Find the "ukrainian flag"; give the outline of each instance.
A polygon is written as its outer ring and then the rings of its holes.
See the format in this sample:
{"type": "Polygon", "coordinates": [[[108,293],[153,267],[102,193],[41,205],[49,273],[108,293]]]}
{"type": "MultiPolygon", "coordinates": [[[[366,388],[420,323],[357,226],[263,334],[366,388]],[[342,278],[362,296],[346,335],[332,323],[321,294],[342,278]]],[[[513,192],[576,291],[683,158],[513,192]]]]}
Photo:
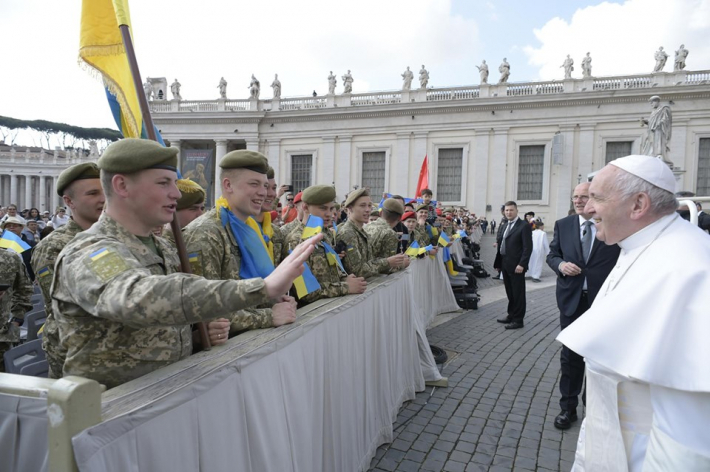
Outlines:
{"type": "Polygon", "coordinates": [[[311,237],[321,233],[324,223],[322,218],[310,215],[308,219],[302,234],[301,239],[307,239],[311,237]]]}
{"type": "Polygon", "coordinates": [[[445,232],[442,232],[439,237],[438,241],[438,245],[443,246],[441,247],[446,247],[450,244],[450,240],[448,236],[445,232]]]}
{"type": "Polygon", "coordinates": [[[406,255],[413,257],[417,256],[419,253],[420,247],[418,243],[419,242],[413,241],[405,252],[406,255]]]}
{"type": "Polygon", "coordinates": [[[297,295],[299,299],[300,299],[313,292],[320,289],[321,287],[317,280],[311,271],[308,265],[304,261],[304,270],[303,274],[296,278],[293,284],[296,290],[297,295]]]}
{"type": "Polygon", "coordinates": [[[17,235],[7,230],[5,230],[0,238],[0,247],[10,250],[19,254],[31,248],[30,246],[17,235]]]}
{"type": "Polygon", "coordinates": [[[426,247],[422,248],[419,249],[419,254],[424,254],[434,249],[435,248],[431,245],[427,245],[426,247]]]}
{"type": "Polygon", "coordinates": [[[109,251],[105,248],[101,248],[103,249],[98,250],[91,254],[90,255],[91,261],[95,261],[107,255],[109,251]]]}
{"type": "Polygon", "coordinates": [[[439,234],[439,232],[437,228],[433,226],[430,228],[432,228],[432,232],[433,236],[438,236],[439,234]]]}
{"type": "Polygon", "coordinates": [[[323,241],[322,243],[325,249],[327,259],[330,265],[337,265],[343,273],[346,273],[339,256],[331,246],[327,242],[323,241]]]}
{"type": "Polygon", "coordinates": [[[456,233],[460,236],[458,237],[464,238],[468,237],[467,232],[466,234],[465,230],[460,230],[456,233]]]}

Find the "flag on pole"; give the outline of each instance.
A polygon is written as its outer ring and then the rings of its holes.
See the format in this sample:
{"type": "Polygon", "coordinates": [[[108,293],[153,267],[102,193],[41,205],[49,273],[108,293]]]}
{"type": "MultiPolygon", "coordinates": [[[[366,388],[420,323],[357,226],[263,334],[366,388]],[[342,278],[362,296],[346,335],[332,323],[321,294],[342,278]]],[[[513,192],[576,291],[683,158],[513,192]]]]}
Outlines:
{"type": "Polygon", "coordinates": [[[467,232],[466,234],[465,230],[459,230],[457,234],[458,234],[460,238],[464,238],[468,237],[467,232]]]}
{"type": "Polygon", "coordinates": [[[302,233],[301,239],[307,239],[313,236],[321,233],[324,225],[323,219],[319,217],[313,215],[309,215],[307,222],[302,233]]]}
{"type": "Polygon", "coordinates": [[[326,257],[328,261],[329,265],[337,265],[340,270],[344,273],[347,274],[347,273],[343,266],[339,256],[331,245],[324,241],[322,243],[326,253],[326,257]]]}
{"type": "Polygon", "coordinates": [[[438,244],[439,245],[443,247],[447,247],[449,245],[450,241],[450,240],[448,236],[445,232],[443,232],[439,235],[438,244]]]}
{"type": "Polygon", "coordinates": [[[306,262],[303,263],[304,269],[303,274],[296,278],[293,283],[298,297],[300,299],[313,292],[320,289],[321,287],[317,280],[311,271],[309,267],[306,262]]]}
{"type": "Polygon", "coordinates": [[[19,254],[31,248],[30,246],[18,236],[14,233],[7,230],[5,230],[0,238],[0,247],[13,251],[19,254]]]}
{"type": "Polygon", "coordinates": [[[426,154],[421,168],[416,189],[416,196],[421,196],[421,190],[425,188],[429,188],[428,165],[428,157],[426,154]]]}
{"type": "Polygon", "coordinates": [[[419,242],[413,241],[405,252],[406,255],[413,257],[418,256],[419,252],[420,247],[418,243],[419,242]]]}

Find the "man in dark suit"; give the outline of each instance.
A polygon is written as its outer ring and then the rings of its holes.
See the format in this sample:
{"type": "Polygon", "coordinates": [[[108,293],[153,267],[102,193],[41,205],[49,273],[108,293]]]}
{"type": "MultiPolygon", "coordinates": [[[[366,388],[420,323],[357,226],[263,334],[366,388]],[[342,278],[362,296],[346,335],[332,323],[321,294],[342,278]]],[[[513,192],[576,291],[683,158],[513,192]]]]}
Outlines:
{"type": "Polygon", "coordinates": [[[518,217],[517,203],[510,201],[505,203],[504,208],[505,221],[499,228],[497,238],[497,252],[494,267],[502,272],[508,302],[507,316],[497,320],[498,322],[505,323],[505,329],[518,329],[524,326],[523,321],[526,310],[525,276],[532,250],[532,231],[530,225],[518,217]]]}
{"type": "MultiPolygon", "coordinates": [[[[595,238],[596,228],[589,215],[584,213],[584,209],[589,199],[589,183],[581,183],[574,189],[573,202],[575,213],[555,222],[554,235],[547,258],[547,265],[558,274],[556,295],[560,316],[560,325],[563,330],[581,316],[592,304],[599,290],[618,259],[620,248],[616,245],[608,246],[595,238]]],[[[554,424],[557,429],[567,429],[578,419],[576,411],[578,403],[578,397],[582,390],[585,368],[584,359],[563,345],[561,355],[560,402],[561,412],[556,418],[554,424]]]]}

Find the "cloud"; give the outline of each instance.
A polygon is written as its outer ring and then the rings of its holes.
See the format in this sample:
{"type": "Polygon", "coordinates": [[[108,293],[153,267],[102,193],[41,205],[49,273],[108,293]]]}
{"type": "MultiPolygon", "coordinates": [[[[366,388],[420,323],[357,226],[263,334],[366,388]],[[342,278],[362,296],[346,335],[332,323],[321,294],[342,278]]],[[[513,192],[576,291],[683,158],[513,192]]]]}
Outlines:
{"type": "Polygon", "coordinates": [[[710,35],[710,0],[629,0],[621,4],[607,2],[577,10],[569,22],[557,17],[551,19],[541,28],[533,31],[540,45],[536,47],[529,45],[524,48],[530,65],[538,67],[538,80],[562,79],[564,75],[561,65],[568,53],[575,61],[574,77],[581,77],[581,60],[587,52],[591,52],[593,76],[603,76],[651,73],[655,64],[654,53],[661,45],[670,56],[664,70],[672,72],[674,52],[683,43],[690,52],[687,61],[687,68],[691,70],[702,70],[710,68],[710,44],[707,39],[710,35]]]}

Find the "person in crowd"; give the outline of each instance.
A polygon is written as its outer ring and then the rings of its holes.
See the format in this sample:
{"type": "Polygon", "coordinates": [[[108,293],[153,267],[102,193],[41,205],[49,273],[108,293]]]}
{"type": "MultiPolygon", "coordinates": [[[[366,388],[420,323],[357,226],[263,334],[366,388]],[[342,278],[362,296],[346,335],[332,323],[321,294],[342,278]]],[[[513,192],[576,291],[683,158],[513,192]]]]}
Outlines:
{"type": "Polygon", "coordinates": [[[29,218],[27,222],[21,233],[22,239],[33,248],[38,244],[41,238],[38,222],[36,220],[29,218]]]}
{"type": "MultiPolygon", "coordinates": [[[[203,214],[205,210],[205,202],[206,194],[204,189],[197,183],[189,179],[179,179],[176,183],[181,195],[177,202],[177,218],[179,226],[182,231],[189,224],[203,214]]],[[[163,231],[163,237],[175,245],[175,239],[169,223],[163,231]]]]}
{"type": "Polygon", "coordinates": [[[525,221],[529,224],[535,217],[535,212],[531,211],[525,213],[524,217],[525,221]]]}
{"type": "MultiPolygon", "coordinates": [[[[372,257],[379,259],[385,259],[398,254],[399,242],[400,238],[394,229],[400,221],[404,212],[404,208],[401,201],[393,198],[388,198],[383,204],[381,215],[379,219],[365,226],[365,232],[367,233],[372,257]]],[[[404,258],[402,266],[389,267],[390,272],[401,270],[409,266],[409,258],[404,258]]]]}
{"type": "Polygon", "coordinates": [[[429,244],[429,240],[425,232],[418,229],[417,214],[411,211],[403,214],[401,220],[408,230],[409,241],[403,241],[407,244],[402,244],[403,250],[399,252],[404,252],[414,241],[421,247],[425,247],[429,244]]]}
{"type": "Polygon", "coordinates": [[[488,222],[485,217],[481,217],[480,219],[480,223],[481,229],[483,234],[486,234],[488,226],[488,222]]]}
{"type": "Polygon", "coordinates": [[[6,221],[8,217],[13,217],[19,220],[24,225],[26,222],[25,218],[18,214],[17,207],[15,204],[12,204],[8,205],[7,210],[5,214],[0,220],[0,225],[6,221]]]}
{"type": "MultiPolygon", "coordinates": [[[[0,361],[7,351],[20,341],[20,327],[24,322],[25,313],[32,309],[31,297],[33,293],[33,288],[22,259],[18,254],[10,250],[0,247],[0,285],[6,285],[10,288],[0,287],[0,361]]],[[[0,372],[4,372],[4,362],[0,362],[0,372]]]]}
{"type": "Polygon", "coordinates": [[[491,234],[495,234],[496,226],[496,221],[497,220],[493,219],[492,220],[490,223],[490,232],[491,234]]]}
{"type": "Polygon", "coordinates": [[[369,217],[368,224],[377,221],[380,217],[380,211],[377,209],[371,211],[369,217]]]}
{"type": "Polygon", "coordinates": [[[505,289],[508,300],[507,315],[497,321],[505,324],[505,329],[521,329],[524,325],[524,318],[526,310],[525,273],[528,268],[529,261],[532,251],[532,231],[529,224],[518,217],[517,204],[513,201],[509,201],[504,204],[505,224],[498,230],[497,245],[497,250],[494,267],[502,272],[505,289]]]}
{"type": "Polygon", "coordinates": [[[62,198],[65,205],[72,210],[72,217],[67,223],[43,238],[33,251],[31,265],[36,274],[45,305],[45,311],[47,316],[43,330],[42,344],[49,366],[49,378],[61,378],[67,350],[60,343],[58,327],[52,309],[51,286],[56,259],[64,247],[79,233],[90,228],[100,217],[106,201],[100,181],[100,172],[97,164],[89,162],[74,165],[64,170],[59,176],[57,182],[57,194],[62,198]]]}
{"type": "MultiPolygon", "coordinates": [[[[297,219],[301,219],[301,214],[295,206],[300,203],[300,197],[297,202],[296,199],[292,193],[286,193],[286,205],[282,211],[282,219],[286,225],[287,224],[297,219]]],[[[298,197],[301,193],[299,191],[298,197]]]]}
{"type": "Polygon", "coordinates": [[[296,210],[297,217],[291,221],[287,221],[282,217],[283,224],[280,229],[284,240],[287,240],[289,235],[291,231],[297,229],[297,228],[303,219],[305,213],[304,206],[302,202],[302,192],[298,192],[293,199],[293,203],[296,210]]]}
{"type": "Polygon", "coordinates": [[[427,223],[432,224],[436,221],[437,213],[437,207],[431,203],[433,200],[433,193],[430,189],[426,188],[420,191],[420,197],[422,201],[422,204],[426,206],[428,210],[427,223]]]}
{"type": "Polygon", "coordinates": [[[31,208],[29,212],[29,216],[27,219],[27,221],[33,220],[37,222],[39,230],[40,232],[46,226],[46,222],[43,219],[38,209],[33,207],[34,208],[31,208]]]}
{"type": "Polygon", "coordinates": [[[573,471],[632,470],[710,471],[710,374],[707,368],[710,348],[707,338],[710,327],[706,297],[710,290],[710,245],[705,234],[698,228],[685,222],[675,213],[678,203],[674,195],[676,179],[668,165],[657,157],[632,155],[611,161],[592,180],[585,212],[595,221],[596,239],[609,245],[619,244],[620,255],[587,312],[557,336],[560,342],[584,358],[586,364],[587,398],[586,417],[581,427],[573,471]]]}
{"type": "Polygon", "coordinates": [[[30,248],[23,251],[20,256],[24,263],[29,277],[32,282],[36,279],[30,263],[33,249],[33,245],[30,245],[29,239],[27,235],[23,234],[26,226],[26,220],[11,216],[5,219],[5,220],[0,226],[0,233],[6,230],[16,235],[17,236],[30,246],[30,248]]]}
{"type": "Polygon", "coordinates": [[[51,220],[52,226],[57,229],[64,225],[68,223],[70,217],[66,215],[66,209],[63,207],[58,207],[55,214],[51,220]]]}
{"type": "Polygon", "coordinates": [[[532,231],[532,242],[533,246],[532,253],[530,258],[529,267],[527,274],[535,283],[539,283],[543,266],[550,249],[547,235],[544,230],[544,223],[540,217],[534,217],[530,223],[532,231]]]}
{"type": "MultiPolygon", "coordinates": [[[[418,228],[426,234],[428,242],[427,245],[432,245],[436,247],[438,239],[438,231],[429,222],[429,206],[425,204],[421,204],[416,208],[418,228]]],[[[436,223],[438,216],[435,216],[434,219],[434,224],[436,223]]],[[[434,214],[436,215],[436,209],[434,214]]]]}
{"type": "Polygon", "coordinates": [[[275,179],[275,172],[272,167],[268,167],[267,172],[267,179],[268,183],[266,196],[262,205],[261,212],[253,217],[258,226],[259,233],[275,266],[279,264],[281,260],[287,256],[286,243],[281,230],[274,222],[272,218],[272,209],[277,196],[277,185],[275,179]]]}
{"type": "Polygon", "coordinates": [[[151,234],[152,228],[169,222],[174,216],[180,193],[177,187],[177,149],[164,147],[154,141],[126,138],[110,144],[98,160],[107,208],[96,224],[76,236],[57,257],[52,287],[52,307],[59,329],[61,343],[68,350],[63,369],[63,375],[77,375],[95,380],[111,388],[189,356],[192,351],[191,323],[228,316],[238,310],[266,303],[283,296],[303,269],[302,265],[320,238],[314,238],[302,244],[267,277],[247,280],[209,280],[196,275],[177,273],[179,264],[176,252],[168,242],[151,234]]]}

